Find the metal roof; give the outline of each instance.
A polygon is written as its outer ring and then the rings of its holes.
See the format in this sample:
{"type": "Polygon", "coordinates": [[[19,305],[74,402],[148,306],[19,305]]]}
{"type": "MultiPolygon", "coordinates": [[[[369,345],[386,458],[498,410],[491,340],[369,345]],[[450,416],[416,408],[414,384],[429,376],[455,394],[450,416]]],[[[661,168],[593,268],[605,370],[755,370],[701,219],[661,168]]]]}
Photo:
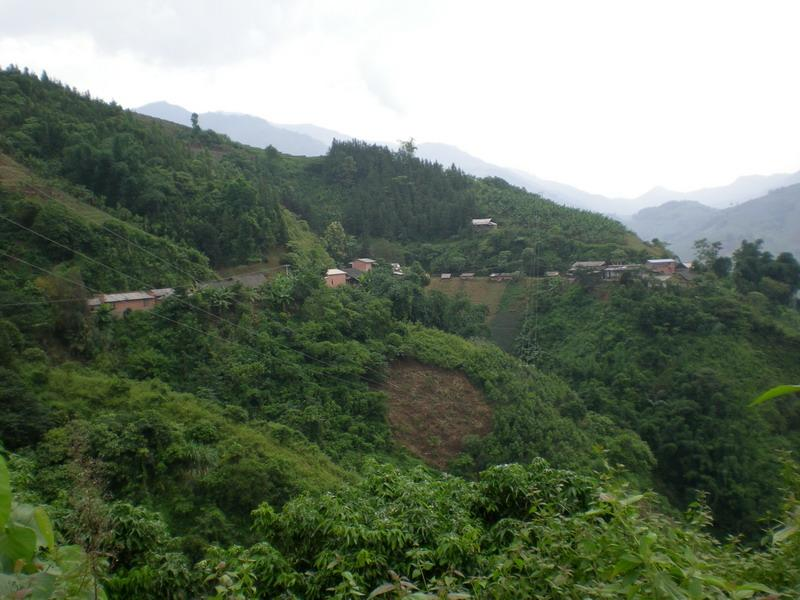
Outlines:
{"type": "Polygon", "coordinates": [[[174,288],[156,288],[150,290],[150,294],[158,298],[166,297],[171,295],[175,292],[174,288]]]}
{"type": "Polygon", "coordinates": [[[572,264],[572,268],[591,268],[602,267],[606,264],[605,261],[578,261],[572,264]]]}
{"type": "Polygon", "coordinates": [[[326,276],[342,275],[346,275],[348,274],[344,271],[336,268],[331,268],[326,271],[326,276]]]}
{"type": "Polygon", "coordinates": [[[650,259],[646,262],[649,264],[664,264],[674,263],[678,262],[674,259],[650,259]]]}
{"type": "Polygon", "coordinates": [[[377,262],[375,260],[368,258],[360,258],[356,259],[352,262],[358,262],[373,263],[377,262]]]}
{"type": "Polygon", "coordinates": [[[492,218],[480,218],[478,219],[472,219],[472,224],[475,225],[489,225],[493,224],[492,218]]]}
{"type": "Polygon", "coordinates": [[[113,303],[126,301],[143,300],[153,299],[153,296],[145,292],[139,291],[132,292],[106,294],[102,296],[103,302],[108,303],[113,303]]]}

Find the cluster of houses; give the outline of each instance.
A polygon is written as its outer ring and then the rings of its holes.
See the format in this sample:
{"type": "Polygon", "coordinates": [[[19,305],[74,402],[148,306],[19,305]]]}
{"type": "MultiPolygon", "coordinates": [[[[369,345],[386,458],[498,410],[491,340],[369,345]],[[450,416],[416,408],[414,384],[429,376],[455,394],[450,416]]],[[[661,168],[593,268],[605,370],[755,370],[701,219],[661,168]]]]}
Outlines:
{"type": "MultiPolygon", "coordinates": [[[[491,273],[488,278],[492,281],[496,281],[500,282],[505,281],[510,281],[518,277],[520,273],[491,273]]],[[[475,278],[476,274],[473,272],[464,272],[457,276],[460,280],[470,280],[475,278]]],[[[454,278],[453,273],[441,273],[440,278],[444,280],[450,280],[454,278]]]]}
{"type": "MultiPolygon", "coordinates": [[[[624,276],[648,279],[659,282],[674,281],[683,283],[692,281],[695,277],[695,273],[690,270],[690,265],[682,263],[674,259],[652,259],[643,264],[615,264],[604,261],[580,261],[573,263],[566,275],[568,279],[573,280],[579,277],[610,281],[621,281],[624,276]]],[[[473,280],[477,275],[473,272],[465,272],[460,274],[442,273],[438,276],[443,280],[473,280]]],[[[487,277],[491,281],[501,282],[514,280],[519,277],[519,273],[492,273],[487,277]]],[[[545,271],[545,277],[553,278],[562,276],[560,271],[545,271]]]]}
{"type": "MultiPolygon", "coordinates": [[[[334,288],[348,284],[353,285],[358,284],[363,275],[371,270],[376,263],[375,259],[367,258],[358,258],[351,262],[349,268],[332,268],[327,270],[324,279],[326,287],[334,288]]],[[[389,263],[392,269],[392,273],[397,276],[403,276],[404,274],[400,263],[389,263]]]]}
{"type": "MultiPolygon", "coordinates": [[[[123,292],[97,295],[87,300],[87,305],[90,311],[96,311],[102,306],[107,306],[111,308],[111,313],[116,316],[120,316],[129,311],[150,310],[156,306],[165,299],[175,293],[174,288],[158,288],[147,290],[123,292]]],[[[257,272],[230,276],[222,279],[197,283],[195,288],[199,290],[208,289],[222,289],[239,285],[245,288],[253,289],[262,286],[268,279],[267,272],[257,272]]],[[[282,265],[269,270],[282,269],[288,269],[288,265],[282,265]]]]}
{"type": "Polygon", "coordinates": [[[644,264],[611,264],[605,261],[580,261],[573,263],[569,271],[570,277],[583,276],[588,276],[609,281],[617,281],[622,280],[624,276],[640,278],[648,277],[656,281],[664,283],[668,281],[683,283],[691,282],[695,277],[695,273],[690,270],[690,266],[673,259],[650,259],[644,264]]]}

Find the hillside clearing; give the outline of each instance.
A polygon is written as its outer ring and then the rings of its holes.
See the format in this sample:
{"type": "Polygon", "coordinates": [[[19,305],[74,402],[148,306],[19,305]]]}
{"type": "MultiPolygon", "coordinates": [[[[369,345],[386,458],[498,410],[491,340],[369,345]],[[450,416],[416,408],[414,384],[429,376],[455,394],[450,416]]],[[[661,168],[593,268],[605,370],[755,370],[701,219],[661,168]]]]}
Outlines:
{"type": "Polygon", "coordinates": [[[398,360],[392,364],[388,381],[381,388],[389,397],[387,418],[395,441],[431,466],[443,469],[463,451],[465,436],[486,436],[492,430],[492,412],[483,395],[467,378],[463,373],[425,365],[413,360],[398,360]]]}

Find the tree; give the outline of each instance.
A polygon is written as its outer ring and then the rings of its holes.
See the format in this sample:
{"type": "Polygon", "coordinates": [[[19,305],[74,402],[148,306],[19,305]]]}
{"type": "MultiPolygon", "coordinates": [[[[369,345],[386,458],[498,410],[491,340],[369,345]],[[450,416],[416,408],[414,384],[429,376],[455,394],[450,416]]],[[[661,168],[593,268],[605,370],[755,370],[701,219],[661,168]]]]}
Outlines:
{"type": "Polygon", "coordinates": [[[526,247],[522,252],[521,258],[522,260],[522,268],[525,274],[531,276],[537,276],[536,269],[537,268],[536,261],[536,252],[534,248],[526,247]]]}
{"type": "Polygon", "coordinates": [[[414,138],[412,137],[407,140],[400,140],[400,147],[399,152],[403,155],[409,157],[413,157],[417,149],[417,147],[414,142],[414,138]]]}
{"type": "Polygon", "coordinates": [[[348,257],[349,237],[346,233],[342,225],[339,221],[332,221],[325,229],[322,237],[326,250],[334,260],[338,263],[344,262],[348,257]]]}
{"type": "Polygon", "coordinates": [[[190,118],[193,132],[197,133],[200,129],[199,124],[199,117],[197,113],[192,113],[190,118]]]}

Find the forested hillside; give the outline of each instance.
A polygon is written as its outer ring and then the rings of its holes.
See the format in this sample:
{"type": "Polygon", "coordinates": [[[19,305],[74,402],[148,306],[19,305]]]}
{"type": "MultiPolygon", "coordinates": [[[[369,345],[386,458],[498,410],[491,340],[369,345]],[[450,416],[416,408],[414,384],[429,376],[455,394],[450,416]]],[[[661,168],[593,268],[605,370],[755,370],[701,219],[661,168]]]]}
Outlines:
{"type": "Polygon", "coordinates": [[[775,306],[760,292],[751,292],[745,297],[710,273],[700,278],[695,285],[651,289],[637,282],[587,288],[577,285],[554,288],[539,296],[537,315],[528,318],[518,339],[518,353],[546,371],[560,374],[574,386],[583,403],[577,410],[594,410],[639,433],[654,453],[656,486],[679,507],[694,501],[698,490],[706,492],[719,530],[758,534],[765,514],[777,510],[782,491],[776,486],[781,466],[775,458],[778,451],[798,452],[798,403],[785,401],[758,411],[746,406],[760,391],[782,382],[800,380],[800,316],[797,311],[775,306]]]}
{"type": "MultiPolygon", "coordinates": [[[[753,597],[800,591],[797,466],[787,452],[781,464],[776,450],[796,450],[798,426],[791,400],[753,413],[742,404],[763,387],[797,378],[798,322],[784,295],[793,293],[793,262],[764,256],[757,244],[742,249],[732,279],[682,291],[636,284],[590,290],[571,282],[530,304],[515,358],[487,340],[485,307],[430,289],[428,270],[520,270],[531,277],[581,259],[637,260],[661,254],[608,218],[555,205],[498,180],[482,180],[414,158],[412,143],[397,152],[356,142],[336,144],[325,157],[303,158],[242,146],[212,132],[155,122],[11,67],[0,75],[0,447],[0,594],[12,597],[158,598],[551,597],[753,597]],[[489,427],[460,441],[458,453],[436,462],[399,442],[387,413],[388,396],[408,411],[415,407],[397,376],[409,362],[470,385],[489,427]],[[149,310],[88,309],[89,295],[170,285],[175,291],[149,310]],[[245,269],[268,259],[290,266],[257,286],[201,284],[221,269],[245,269]],[[326,287],[325,268],[365,255],[383,259],[354,286],[326,287]],[[489,216],[499,224],[495,231],[473,232],[470,220],[489,216]],[[404,263],[404,276],[393,275],[388,258],[404,263]],[[747,541],[720,542],[727,533],[745,534],[747,541]]],[[[432,453],[440,440],[433,429],[419,429],[432,453]]]]}

